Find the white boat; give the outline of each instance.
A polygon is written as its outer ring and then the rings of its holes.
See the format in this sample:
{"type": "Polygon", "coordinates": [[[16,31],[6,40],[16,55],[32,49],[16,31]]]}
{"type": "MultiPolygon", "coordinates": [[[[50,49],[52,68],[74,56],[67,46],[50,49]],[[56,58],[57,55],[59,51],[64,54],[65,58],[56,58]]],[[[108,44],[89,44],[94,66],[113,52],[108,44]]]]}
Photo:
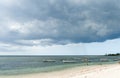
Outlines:
{"type": "Polygon", "coordinates": [[[102,62],[108,62],[110,60],[106,59],[103,58],[99,60],[102,62]]]}
{"type": "Polygon", "coordinates": [[[56,60],[43,60],[43,62],[56,62],[56,60]]]}
{"type": "Polygon", "coordinates": [[[76,63],[78,61],[72,60],[62,60],[63,63],[76,63]]]}

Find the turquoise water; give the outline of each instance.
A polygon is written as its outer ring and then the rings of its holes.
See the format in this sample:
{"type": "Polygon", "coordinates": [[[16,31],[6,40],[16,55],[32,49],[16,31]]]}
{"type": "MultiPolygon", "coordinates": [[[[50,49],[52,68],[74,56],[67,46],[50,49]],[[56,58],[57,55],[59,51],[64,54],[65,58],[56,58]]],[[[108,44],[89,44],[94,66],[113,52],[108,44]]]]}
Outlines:
{"type": "Polygon", "coordinates": [[[118,62],[120,59],[120,57],[118,56],[0,56],[0,75],[11,75],[26,74],[33,73],[44,72],[48,72],[52,71],[61,70],[72,67],[79,66],[95,65],[100,64],[106,64],[118,62]]]}

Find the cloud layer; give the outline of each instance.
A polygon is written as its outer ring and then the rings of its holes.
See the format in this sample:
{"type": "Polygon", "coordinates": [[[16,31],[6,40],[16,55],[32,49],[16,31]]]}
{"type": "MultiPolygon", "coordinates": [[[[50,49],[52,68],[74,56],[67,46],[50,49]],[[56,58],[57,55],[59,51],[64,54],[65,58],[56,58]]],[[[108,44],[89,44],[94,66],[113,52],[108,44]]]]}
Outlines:
{"type": "Polygon", "coordinates": [[[19,0],[21,1],[15,0],[1,0],[0,3],[0,42],[9,44],[28,45],[49,45],[58,44],[62,45],[72,43],[78,43],[101,42],[110,39],[120,38],[120,30],[119,32],[120,26],[120,22],[119,24],[120,16],[120,1],[118,0],[98,0],[100,1],[92,0],[19,0]]]}

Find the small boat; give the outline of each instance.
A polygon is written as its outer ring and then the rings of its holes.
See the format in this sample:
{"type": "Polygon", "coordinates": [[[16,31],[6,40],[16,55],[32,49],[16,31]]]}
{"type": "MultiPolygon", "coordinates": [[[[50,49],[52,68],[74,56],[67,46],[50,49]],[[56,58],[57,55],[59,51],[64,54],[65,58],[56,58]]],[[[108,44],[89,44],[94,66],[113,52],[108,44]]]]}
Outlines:
{"type": "Polygon", "coordinates": [[[82,59],[81,62],[92,62],[92,60],[86,59],[82,59]]]}
{"type": "Polygon", "coordinates": [[[43,62],[56,62],[56,60],[43,60],[43,62]]]}
{"type": "Polygon", "coordinates": [[[76,60],[81,60],[81,58],[73,58],[76,60]]]}
{"type": "Polygon", "coordinates": [[[110,60],[106,59],[103,59],[103,58],[99,60],[102,62],[108,62],[110,60]]]}
{"type": "Polygon", "coordinates": [[[119,61],[119,59],[114,59],[114,61],[119,61]]]}
{"type": "Polygon", "coordinates": [[[92,62],[92,60],[88,60],[88,62],[92,62]]]}
{"type": "Polygon", "coordinates": [[[72,60],[62,60],[63,63],[76,63],[78,61],[72,60]]]}

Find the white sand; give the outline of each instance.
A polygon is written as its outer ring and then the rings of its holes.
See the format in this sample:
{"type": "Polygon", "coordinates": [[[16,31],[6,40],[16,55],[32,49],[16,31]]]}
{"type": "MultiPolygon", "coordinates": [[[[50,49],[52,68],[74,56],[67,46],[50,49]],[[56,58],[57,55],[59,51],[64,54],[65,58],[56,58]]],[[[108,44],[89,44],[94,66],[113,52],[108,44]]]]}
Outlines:
{"type": "Polygon", "coordinates": [[[120,65],[116,65],[113,67],[105,67],[107,68],[100,70],[102,69],[99,70],[88,73],[87,73],[83,75],[77,75],[73,77],[70,78],[120,78],[120,65]]]}
{"type": "Polygon", "coordinates": [[[47,73],[30,74],[26,75],[9,76],[0,76],[0,78],[120,78],[120,64],[113,64],[111,65],[102,65],[90,66],[84,67],[80,68],[82,67],[77,67],[64,70],[51,72],[47,73]]]}

